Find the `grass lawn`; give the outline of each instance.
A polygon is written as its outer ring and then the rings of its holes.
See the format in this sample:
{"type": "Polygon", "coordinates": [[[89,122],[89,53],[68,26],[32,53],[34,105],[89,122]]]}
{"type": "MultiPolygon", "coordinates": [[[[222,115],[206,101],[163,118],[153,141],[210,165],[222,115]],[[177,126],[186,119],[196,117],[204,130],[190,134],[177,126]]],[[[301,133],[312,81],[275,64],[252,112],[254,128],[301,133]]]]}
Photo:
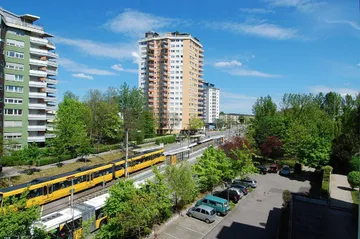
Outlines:
{"type": "MultiPolygon", "coordinates": [[[[27,182],[37,178],[51,176],[63,173],[72,171],[85,166],[84,162],[74,162],[76,163],[66,164],[61,167],[55,167],[47,169],[45,169],[39,172],[36,172],[31,175],[27,175],[25,174],[11,178],[11,181],[12,185],[15,185],[27,182]]],[[[105,163],[109,162],[113,160],[118,159],[124,156],[124,152],[113,152],[115,153],[110,153],[100,156],[95,156],[89,157],[89,159],[92,162],[88,162],[87,161],[86,166],[97,165],[95,164],[105,163]]],[[[4,179],[3,182],[0,182],[0,186],[4,186],[2,187],[8,186],[8,179],[4,179]]]]}
{"type": "Polygon", "coordinates": [[[358,205],[359,203],[359,191],[357,190],[353,190],[355,191],[351,191],[351,192],[353,203],[358,205]]]}

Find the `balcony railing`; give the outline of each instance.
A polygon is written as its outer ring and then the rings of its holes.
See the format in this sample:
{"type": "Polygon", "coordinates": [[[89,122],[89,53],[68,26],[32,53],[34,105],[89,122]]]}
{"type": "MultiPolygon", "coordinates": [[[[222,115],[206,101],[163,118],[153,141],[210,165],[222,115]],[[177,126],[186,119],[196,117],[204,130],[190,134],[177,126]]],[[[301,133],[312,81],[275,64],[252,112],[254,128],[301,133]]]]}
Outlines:
{"type": "Polygon", "coordinates": [[[30,59],[30,65],[43,66],[47,66],[48,62],[46,61],[38,60],[34,59],[30,59]]]}
{"type": "Polygon", "coordinates": [[[30,76],[42,77],[46,77],[47,75],[48,74],[44,71],[34,70],[30,70],[30,76]]]}
{"type": "Polygon", "coordinates": [[[47,108],[46,104],[39,104],[33,103],[29,103],[28,107],[30,108],[28,109],[46,109],[47,108]]]}
{"type": "Polygon", "coordinates": [[[58,84],[58,80],[48,78],[47,80],[46,78],[46,82],[50,84],[58,84]]]}
{"type": "Polygon", "coordinates": [[[56,49],[56,47],[53,43],[52,44],[49,40],[46,46],[47,47],[54,50],[56,49]]]}
{"type": "Polygon", "coordinates": [[[18,18],[13,17],[7,13],[5,12],[0,8],[0,14],[4,16],[5,22],[14,24],[26,27],[32,28],[43,31],[43,27],[28,23],[25,22],[18,18]]]}
{"type": "Polygon", "coordinates": [[[45,101],[50,102],[56,102],[56,97],[45,97],[45,101]]]}
{"type": "Polygon", "coordinates": [[[54,138],[57,136],[54,134],[47,133],[46,135],[45,133],[45,137],[48,138],[54,138]]]}
{"type": "Polygon", "coordinates": [[[46,105],[46,110],[52,111],[56,111],[56,106],[46,105]]]}
{"type": "Polygon", "coordinates": [[[47,65],[50,66],[58,68],[56,67],[58,67],[58,63],[57,63],[53,61],[47,61],[47,65]]]}
{"type": "Polygon", "coordinates": [[[56,71],[47,69],[46,72],[48,75],[52,75],[55,76],[59,73],[56,71]]]}
{"type": "Polygon", "coordinates": [[[46,114],[46,120],[51,120],[55,119],[55,115],[51,114],[46,114]]]}
{"type": "Polygon", "coordinates": [[[47,54],[48,57],[57,58],[58,58],[58,54],[57,53],[49,52],[47,54]]]}
{"type": "Polygon", "coordinates": [[[42,88],[46,87],[47,83],[46,85],[46,82],[36,81],[29,81],[29,86],[31,87],[35,87],[42,88]]]}
{"type": "Polygon", "coordinates": [[[30,48],[30,53],[33,54],[44,56],[47,56],[48,51],[46,50],[39,49],[35,48],[30,48]]]}
{"type": "Polygon", "coordinates": [[[46,93],[38,92],[29,92],[29,98],[40,98],[42,99],[47,98],[46,95],[46,93]]]}
{"type": "Polygon", "coordinates": [[[45,142],[45,136],[29,136],[28,138],[28,142],[45,142]]]}
{"type": "Polygon", "coordinates": [[[46,131],[46,125],[28,125],[28,131],[46,131]]]}
{"type": "Polygon", "coordinates": [[[47,93],[56,93],[57,91],[57,89],[53,88],[51,88],[47,87],[46,90],[47,93]]]}
{"type": "Polygon", "coordinates": [[[29,120],[46,120],[46,114],[29,114],[28,117],[29,120]]]}
{"type": "Polygon", "coordinates": [[[44,45],[48,44],[48,40],[46,39],[44,39],[36,37],[30,37],[30,42],[36,44],[44,45]]]}

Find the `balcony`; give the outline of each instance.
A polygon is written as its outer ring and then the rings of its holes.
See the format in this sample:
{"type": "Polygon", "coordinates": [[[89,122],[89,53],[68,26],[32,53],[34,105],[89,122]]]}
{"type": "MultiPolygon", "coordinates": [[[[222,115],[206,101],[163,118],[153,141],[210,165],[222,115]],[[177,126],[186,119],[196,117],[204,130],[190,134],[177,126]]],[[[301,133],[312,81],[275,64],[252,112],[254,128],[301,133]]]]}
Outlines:
{"type": "Polygon", "coordinates": [[[46,82],[36,81],[29,81],[29,85],[30,87],[45,88],[47,84],[46,82]]]}
{"type": "Polygon", "coordinates": [[[57,89],[53,88],[51,88],[47,87],[46,89],[46,93],[56,93],[57,91],[57,89]]]}
{"type": "Polygon", "coordinates": [[[55,136],[57,135],[48,133],[44,135],[46,136],[44,137],[49,138],[55,138],[55,136]]]}
{"type": "Polygon", "coordinates": [[[48,74],[44,71],[36,70],[31,70],[30,71],[29,70],[30,76],[42,77],[46,77],[47,75],[48,74]]]}
{"type": "Polygon", "coordinates": [[[51,111],[56,111],[56,106],[48,105],[46,105],[46,110],[51,111]]]}
{"type": "Polygon", "coordinates": [[[47,65],[50,66],[57,68],[58,67],[58,63],[57,63],[53,61],[47,61],[47,65]]]}
{"type": "Polygon", "coordinates": [[[46,130],[49,131],[54,131],[54,128],[52,124],[48,124],[47,126],[46,124],[46,130]]]}
{"type": "Polygon", "coordinates": [[[56,49],[56,46],[52,43],[49,41],[48,42],[46,45],[47,48],[54,50],[56,49]]]}
{"type": "Polygon", "coordinates": [[[46,114],[29,114],[28,116],[28,120],[46,120],[46,114]]]}
{"type": "Polygon", "coordinates": [[[56,102],[56,97],[52,97],[48,96],[46,98],[45,96],[45,101],[48,102],[56,102]]]}
{"type": "Polygon", "coordinates": [[[34,59],[30,59],[30,65],[41,66],[47,66],[48,62],[46,61],[38,60],[34,59]]]}
{"type": "Polygon", "coordinates": [[[55,119],[55,115],[53,114],[46,114],[46,120],[54,120],[55,119]]]}
{"type": "Polygon", "coordinates": [[[46,125],[28,125],[28,131],[46,131],[46,125]]]}
{"type": "Polygon", "coordinates": [[[35,55],[46,56],[47,56],[48,52],[49,51],[45,50],[34,48],[30,48],[30,53],[35,55]]]}
{"type": "Polygon", "coordinates": [[[58,80],[48,78],[47,80],[46,78],[46,82],[49,84],[58,84],[58,80]]]}
{"type": "Polygon", "coordinates": [[[56,53],[51,52],[47,52],[47,56],[50,57],[54,58],[58,58],[58,54],[56,53]]]}
{"type": "Polygon", "coordinates": [[[29,92],[29,98],[30,98],[45,99],[46,97],[46,93],[38,92],[29,92]]]}
{"type": "Polygon", "coordinates": [[[47,108],[46,104],[31,103],[29,103],[28,108],[31,109],[45,109],[47,108]]]}
{"type": "Polygon", "coordinates": [[[40,45],[44,45],[48,44],[48,40],[46,39],[44,39],[36,37],[30,37],[30,42],[36,44],[40,45]]]}
{"type": "Polygon", "coordinates": [[[46,72],[48,75],[57,76],[58,72],[56,71],[47,69],[46,72]]]}
{"type": "Polygon", "coordinates": [[[45,142],[45,136],[29,136],[28,138],[28,142],[45,142]]]}

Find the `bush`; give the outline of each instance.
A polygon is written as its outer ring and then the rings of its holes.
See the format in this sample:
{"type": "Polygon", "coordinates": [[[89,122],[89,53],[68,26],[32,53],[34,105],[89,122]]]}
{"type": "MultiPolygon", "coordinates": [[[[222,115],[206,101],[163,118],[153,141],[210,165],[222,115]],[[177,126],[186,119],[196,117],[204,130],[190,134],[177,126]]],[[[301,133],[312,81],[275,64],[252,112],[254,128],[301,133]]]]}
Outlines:
{"type": "Polygon", "coordinates": [[[174,135],[170,135],[168,136],[164,136],[156,139],[155,143],[158,145],[162,143],[165,144],[174,143],[175,141],[175,137],[174,135]]]}
{"type": "Polygon", "coordinates": [[[347,179],[349,183],[353,190],[356,186],[357,188],[360,184],[360,172],[358,171],[353,171],[348,174],[347,179]]]}
{"type": "Polygon", "coordinates": [[[284,190],[282,196],[283,202],[282,206],[283,204],[283,207],[288,207],[286,206],[290,203],[291,199],[292,196],[290,191],[288,190],[284,190]]]}
{"type": "Polygon", "coordinates": [[[287,159],[289,160],[277,160],[276,162],[278,165],[280,169],[285,165],[287,165],[291,168],[289,169],[294,169],[296,162],[296,161],[292,159],[287,159]]]}
{"type": "Polygon", "coordinates": [[[352,158],[349,163],[349,168],[350,172],[353,171],[360,171],[359,167],[360,163],[360,156],[356,157],[355,156],[353,157],[352,158]]]}

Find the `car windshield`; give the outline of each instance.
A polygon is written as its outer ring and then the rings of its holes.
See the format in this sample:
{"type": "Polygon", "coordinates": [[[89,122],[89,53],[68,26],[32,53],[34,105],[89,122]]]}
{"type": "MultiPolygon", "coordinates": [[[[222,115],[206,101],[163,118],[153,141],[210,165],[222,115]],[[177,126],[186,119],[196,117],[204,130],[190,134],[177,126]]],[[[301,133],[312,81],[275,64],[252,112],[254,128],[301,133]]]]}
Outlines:
{"type": "Polygon", "coordinates": [[[210,215],[214,215],[216,213],[215,210],[211,210],[210,213],[210,215]]]}

